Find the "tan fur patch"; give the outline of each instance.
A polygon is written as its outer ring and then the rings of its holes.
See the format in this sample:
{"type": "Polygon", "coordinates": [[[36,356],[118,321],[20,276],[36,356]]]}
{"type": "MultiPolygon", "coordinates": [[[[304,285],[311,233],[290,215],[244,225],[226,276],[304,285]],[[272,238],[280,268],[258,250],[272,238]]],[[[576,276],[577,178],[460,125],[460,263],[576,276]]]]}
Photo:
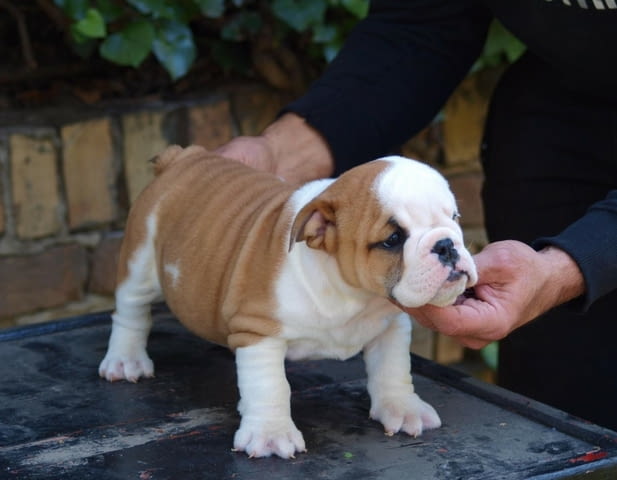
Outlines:
{"type": "Polygon", "coordinates": [[[389,223],[391,213],[385,212],[374,193],[373,188],[376,177],[390,164],[385,161],[374,161],[355,168],[345,173],[321,194],[303,208],[298,215],[294,229],[304,238],[302,222],[308,223],[314,211],[325,212],[323,216],[327,218],[328,227],[322,229],[324,238],[314,244],[337,256],[339,266],[343,277],[348,284],[368,290],[381,296],[389,297],[392,278],[400,276],[402,255],[396,255],[369,248],[372,243],[387,239],[392,229],[389,223]]]}
{"type": "Polygon", "coordinates": [[[159,160],[159,174],[137,199],[130,213],[121,258],[119,273],[121,279],[126,276],[126,263],[131,251],[144,241],[146,219],[156,208],[158,229],[155,240],[159,280],[168,305],[187,327],[204,338],[225,345],[230,344],[230,335],[234,335],[233,347],[245,346],[277,333],[278,325],[269,318],[274,308],[273,280],[287,249],[287,233],[291,219],[282,207],[294,188],[272,175],[254,170],[237,162],[216,156],[199,147],[192,147],[179,152],[175,149],[163,153],[159,160]],[[174,284],[174,277],[164,273],[164,265],[175,265],[181,273],[181,280],[174,284]],[[246,314],[256,321],[229,323],[231,319],[242,319],[246,314]]]}

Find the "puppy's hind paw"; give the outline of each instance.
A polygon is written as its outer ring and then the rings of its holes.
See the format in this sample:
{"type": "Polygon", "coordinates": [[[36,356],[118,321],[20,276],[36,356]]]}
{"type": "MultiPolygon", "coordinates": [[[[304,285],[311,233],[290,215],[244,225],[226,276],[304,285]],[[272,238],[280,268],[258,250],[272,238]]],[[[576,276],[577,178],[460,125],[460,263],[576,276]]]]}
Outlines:
{"type": "Polygon", "coordinates": [[[111,382],[118,380],[126,380],[135,384],[140,377],[149,378],[154,376],[154,366],[152,360],[148,357],[147,353],[145,351],[135,354],[125,355],[115,354],[109,351],[99,366],[99,376],[111,382]]]}

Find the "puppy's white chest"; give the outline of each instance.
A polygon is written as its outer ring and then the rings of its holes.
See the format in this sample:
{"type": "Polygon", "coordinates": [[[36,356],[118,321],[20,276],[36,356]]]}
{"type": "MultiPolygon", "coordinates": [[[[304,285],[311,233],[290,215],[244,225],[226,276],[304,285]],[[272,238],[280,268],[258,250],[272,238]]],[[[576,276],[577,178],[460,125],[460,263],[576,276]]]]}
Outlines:
{"type": "Polygon", "coordinates": [[[335,259],[324,253],[310,249],[304,244],[298,244],[288,255],[276,283],[275,293],[278,306],[275,315],[282,326],[279,336],[288,342],[287,358],[292,360],[326,358],[347,359],[361,351],[366,344],[370,342],[385,330],[393,318],[400,314],[400,310],[385,299],[363,290],[349,286],[342,279],[335,259]]]}
{"type": "Polygon", "coordinates": [[[375,318],[372,325],[367,325],[369,319],[353,317],[346,325],[339,327],[318,329],[309,327],[287,326],[283,329],[283,334],[288,340],[288,348],[286,357],[291,360],[333,358],[344,360],[349,358],[360,352],[366,344],[386,328],[387,322],[382,318],[375,318]]]}
{"type": "Polygon", "coordinates": [[[387,329],[392,320],[403,313],[386,300],[379,297],[373,297],[368,301],[360,302],[356,300],[340,299],[340,304],[332,310],[325,313],[319,311],[312,299],[306,298],[280,310],[282,327],[280,337],[287,339],[287,358],[291,360],[333,358],[344,360],[356,355],[369,343],[387,329]]]}

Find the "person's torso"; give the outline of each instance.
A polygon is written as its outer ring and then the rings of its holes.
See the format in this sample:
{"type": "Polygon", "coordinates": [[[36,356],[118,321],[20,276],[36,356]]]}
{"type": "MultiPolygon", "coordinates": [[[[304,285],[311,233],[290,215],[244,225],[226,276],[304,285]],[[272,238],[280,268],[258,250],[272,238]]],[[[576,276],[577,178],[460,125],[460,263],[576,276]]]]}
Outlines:
{"type": "Polygon", "coordinates": [[[543,60],[562,74],[567,82],[574,88],[587,90],[596,89],[614,96],[617,84],[617,0],[484,0],[497,19],[526,45],[529,51],[543,60]]]}

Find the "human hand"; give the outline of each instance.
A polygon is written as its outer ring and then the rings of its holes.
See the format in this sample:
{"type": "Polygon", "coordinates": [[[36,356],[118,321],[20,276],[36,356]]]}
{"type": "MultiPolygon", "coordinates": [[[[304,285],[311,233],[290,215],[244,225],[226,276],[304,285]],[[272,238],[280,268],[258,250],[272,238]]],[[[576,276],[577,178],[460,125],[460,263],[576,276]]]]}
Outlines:
{"type": "Polygon", "coordinates": [[[268,143],[267,139],[262,136],[240,136],[233,139],[215,150],[216,153],[224,157],[238,161],[258,170],[276,174],[276,166],[274,162],[274,153],[272,148],[268,143]]]}
{"type": "Polygon", "coordinates": [[[300,183],[330,176],[334,169],[334,162],[329,148],[324,138],[317,131],[307,124],[303,118],[291,113],[287,113],[281,117],[264,130],[263,134],[258,136],[239,136],[219,148],[215,152],[225,157],[239,161],[254,168],[274,174],[291,183],[300,183]]]}
{"type": "Polygon", "coordinates": [[[475,296],[463,299],[455,305],[441,308],[429,305],[420,308],[406,309],[418,322],[427,327],[453,337],[465,346],[478,349],[493,341],[502,339],[515,329],[527,323],[552,308],[584,293],[584,281],[579,268],[569,255],[560,249],[549,247],[537,252],[522,242],[508,240],[490,244],[474,257],[478,272],[479,279],[474,289],[475,296]]]}

